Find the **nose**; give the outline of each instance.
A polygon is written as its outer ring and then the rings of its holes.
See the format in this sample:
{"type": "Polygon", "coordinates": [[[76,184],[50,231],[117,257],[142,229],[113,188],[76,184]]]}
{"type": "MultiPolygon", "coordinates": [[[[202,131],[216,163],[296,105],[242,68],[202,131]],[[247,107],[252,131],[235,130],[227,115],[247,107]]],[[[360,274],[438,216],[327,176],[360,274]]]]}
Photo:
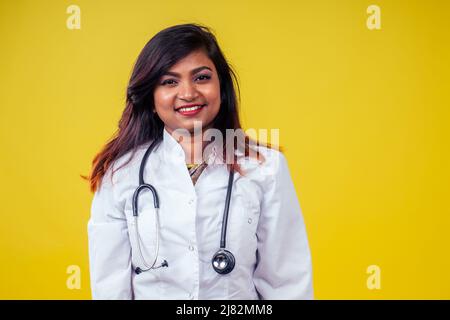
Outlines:
{"type": "Polygon", "coordinates": [[[181,100],[191,101],[196,99],[198,95],[198,92],[196,88],[195,84],[193,84],[189,81],[185,81],[184,83],[183,81],[179,87],[178,96],[181,100]]]}

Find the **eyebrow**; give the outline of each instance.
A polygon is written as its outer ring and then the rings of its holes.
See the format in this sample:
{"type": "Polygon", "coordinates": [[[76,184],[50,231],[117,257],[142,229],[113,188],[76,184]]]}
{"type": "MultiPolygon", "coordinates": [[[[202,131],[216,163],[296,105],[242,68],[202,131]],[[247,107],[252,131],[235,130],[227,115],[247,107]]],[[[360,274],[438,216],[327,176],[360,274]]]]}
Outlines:
{"type": "MultiPolygon", "coordinates": [[[[190,74],[193,75],[205,69],[212,71],[211,68],[210,68],[206,66],[200,66],[202,67],[198,67],[190,71],[190,74]]],[[[174,76],[179,78],[180,76],[180,74],[175,72],[168,71],[164,73],[163,76],[166,75],[174,76]]]]}

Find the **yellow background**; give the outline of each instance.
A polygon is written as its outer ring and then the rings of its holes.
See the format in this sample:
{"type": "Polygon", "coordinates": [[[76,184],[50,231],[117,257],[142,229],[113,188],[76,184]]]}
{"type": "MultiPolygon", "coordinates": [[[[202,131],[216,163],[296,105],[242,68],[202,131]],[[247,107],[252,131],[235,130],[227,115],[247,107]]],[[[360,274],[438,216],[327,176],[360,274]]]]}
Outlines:
{"type": "Polygon", "coordinates": [[[245,128],[280,128],[280,144],[284,147],[304,214],[313,258],[315,298],[320,299],[450,299],[450,212],[449,207],[450,156],[450,102],[449,1],[311,1],[109,1],[2,1],[0,5],[0,112],[1,246],[0,299],[90,299],[86,224],[89,217],[92,195],[79,175],[88,173],[92,158],[114,131],[124,106],[125,91],[133,63],[146,42],[161,29],[179,23],[196,22],[212,26],[226,55],[239,74],[242,93],[242,117],[245,128]],[[381,30],[368,30],[366,9],[371,3],[381,7],[381,30]],[[73,3],[81,8],[81,30],[68,30],[66,8],[73,3]],[[366,285],[368,265],[378,265],[381,269],[381,290],[369,290],[366,285]],[[81,289],[69,290],[66,284],[70,264],[81,267],[81,289]]]}

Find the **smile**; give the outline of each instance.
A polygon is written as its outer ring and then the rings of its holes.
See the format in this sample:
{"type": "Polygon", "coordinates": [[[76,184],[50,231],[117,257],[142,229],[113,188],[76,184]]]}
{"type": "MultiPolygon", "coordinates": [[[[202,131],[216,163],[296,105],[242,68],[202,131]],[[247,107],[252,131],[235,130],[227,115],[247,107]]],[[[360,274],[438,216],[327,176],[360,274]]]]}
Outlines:
{"type": "Polygon", "coordinates": [[[187,107],[182,107],[175,110],[183,115],[189,116],[194,115],[200,112],[206,105],[207,104],[202,104],[204,105],[199,105],[187,107]]]}

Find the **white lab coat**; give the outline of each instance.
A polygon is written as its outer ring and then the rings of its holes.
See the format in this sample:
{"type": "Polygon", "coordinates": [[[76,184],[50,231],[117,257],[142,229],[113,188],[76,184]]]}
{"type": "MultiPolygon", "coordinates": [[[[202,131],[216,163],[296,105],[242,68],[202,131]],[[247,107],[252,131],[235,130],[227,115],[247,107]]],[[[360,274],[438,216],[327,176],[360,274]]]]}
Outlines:
{"type": "MultiPolygon", "coordinates": [[[[290,175],[285,157],[279,151],[258,146],[267,160],[261,164],[251,158],[240,163],[247,175],[235,174],[229,213],[226,246],[236,257],[236,266],[230,274],[222,275],[215,272],[211,264],[212,257],[219,248],[223,213],[228,181],[228,172],[215,145],[208,159],[209,163],[194,186],[186,168],[184,151],[174,138],[164,129],[163,142],[150,154],[144,173],[144,180],[156,188],[160,201],[160,240],[158,266],[165,258],[170,266],[136,274],[133,269],[142,265],[136,250],[136,239],[134,231],[131,200],[138,183],[139,166],[148,144],[142,146],[129,164],[115,172],[111,183],[110,168],[93,198],[88,230],[91,290],[94,299],[313,299],[311,256],[302,213],[290,175]]],[[[148,263],[153,263],[155,244],[155,215],[151,193],[144,190],[139,199],[139,227],[142,243],[141,247],[148,263]]],[[[114,168],[118,167],[128,159],[129,153],[116,161],[114,168]]]]}

